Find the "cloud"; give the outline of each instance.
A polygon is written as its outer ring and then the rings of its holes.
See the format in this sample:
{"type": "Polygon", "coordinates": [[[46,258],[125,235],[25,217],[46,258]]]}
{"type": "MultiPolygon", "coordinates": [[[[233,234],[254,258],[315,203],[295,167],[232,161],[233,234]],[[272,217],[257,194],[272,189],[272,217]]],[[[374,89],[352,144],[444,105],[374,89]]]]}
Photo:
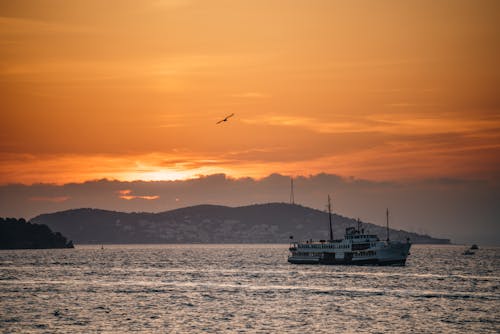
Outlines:
{"type": "Polygon", "coordinates": [[[243,118],[242,121],[248,124],[262,124],[274,126],[303,128],[313,132],[330,134],[353,133],[381,133],[395,135],[417,134],[424,135],[439,133],[478,132],[478,133],[489,130],[500,130],[500,117],[494,115],[482,118],[474,117],[459,117],[451,118],[438,115],[431,117],[422,116],[408,113],[388,114],[378,113],[365,116],[352,117],[348,120],[342,119],[324,119],[309,117],[286,115],[262,115],[249,118],[243,118]]]}
{"type": "MultiPolygon", "coordinates": [[[[204,175],[221,173],[235,177],[248,177],[261,178],[277,171],[290,175],[306,175],[324,172],[375,180],[399,180],[435,177],[481,178],[498,181],[499,174],[497,166],[500,162],[500,127],[495,119],[462,120],[458,119],[448,122],[426,118],[408,120],[395,118],[390,120],[388,115],[379,118],[381,132],[337,133],[321,133],[317,136],[304,132],[295,131],[292,136],[286,131],[280,135],[288,136],[273,145],[266,146],[265,140],[247,145],[235,145],[232,149],[200,151],[182,149],[165,152],[100,154],[92,153],[68,154],[40,154],[0,153],[0,184],[16,182],[29,184],[39,182],[56,183],[80,182],[105,178],[127,181],[140,180],[152,181],[189,179],[204,175]],[[400,133],[392,128],[401,128],[400,133]]],[[[270,122],[281,127],[294,127],[301,129],[314,123],[310,118],[281,118],[271,117],[270,122]]],[[[369,130],[367,126],[359,125],[358,130],[369,130]]]]}
{"type": "Polygon", "coordinates": [[[366,126],[362,129],[353,122],[349,121],[327,121],[308,117],[285,115],[262,115],[250,118],[243,118],[242,122],[249,124],[256,125],[256,124],[263,125],[291,127],[303,128],[313,132],[324,133],[336,133],[355,132],[366,131],[366,126]]]}
{"type": "Polygon", "coordinates": [[[124,189],[126,190],[120,190],[116,192],[120,195],[118,196],[120,199],[129,200],[139,199],[150,200],[155,200],[160,198],[160,196],[156,195],[132,195],[132,190],[128,189],[124,189]]]}
{"type": "Polygon", "coordinates": [[[403,102],[401,103],[395,103],[387,104],[388,107],[399,108],[403,108],[414,107],[418,106],[418,104],[412,103],[407,103],[403,102]]]}

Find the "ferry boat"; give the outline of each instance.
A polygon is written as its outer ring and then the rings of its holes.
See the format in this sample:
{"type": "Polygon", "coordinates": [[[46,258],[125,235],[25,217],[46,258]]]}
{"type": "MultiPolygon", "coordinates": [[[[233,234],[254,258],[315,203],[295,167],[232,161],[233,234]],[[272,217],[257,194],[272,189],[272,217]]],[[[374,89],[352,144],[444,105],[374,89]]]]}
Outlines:
{"type": "Polygon", "coordinates": [[[358,219],[358,228],[352,227],[347,228],[343,239],[334,240],[333,236],[330,197],[328,195],[328,206],[330,226],[330,239],[316,241],[310,240],[303,242],[291,242],[289,249],[291,253],[287,261],[293,264],[317,264],[340,265],[397,265],[401,266],[405,265],[406,261],[411,245],[409,238],[405,242],[393,241],[389,240],[389,212],[387,209],[387,239],[384,241],[379,239],[377,235],[369,234],[365,234],[358,219]]]}

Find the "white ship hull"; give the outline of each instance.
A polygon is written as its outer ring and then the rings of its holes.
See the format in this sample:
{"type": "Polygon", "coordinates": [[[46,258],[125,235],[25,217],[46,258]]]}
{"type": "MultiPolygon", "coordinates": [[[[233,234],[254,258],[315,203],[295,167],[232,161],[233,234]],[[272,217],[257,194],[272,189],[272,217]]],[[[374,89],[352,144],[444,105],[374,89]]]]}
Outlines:
{"type": "Polygon", "coordinates": [[[387,247],[376,250],[371,250],[372,253],[367,254],[370,249],[366,251],[349,251],[333,252],[329,251],[303,252],[298,251],[289,256],[288,262],[295,264],[319,264],[342,265],[405,265],[411,244],[409,243],[391,243],[387,247]]]}

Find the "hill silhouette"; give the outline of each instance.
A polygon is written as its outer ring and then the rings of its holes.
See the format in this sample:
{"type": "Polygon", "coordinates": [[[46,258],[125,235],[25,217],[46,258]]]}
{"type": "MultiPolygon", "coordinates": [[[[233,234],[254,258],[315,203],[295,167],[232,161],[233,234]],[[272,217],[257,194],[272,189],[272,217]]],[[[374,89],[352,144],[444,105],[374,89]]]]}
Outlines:
{"type": "Polygon", "coordinates": [[[73,248],[72,241],[67,242],[67,239],[59,232],[52,232],[47,225],[39,224],[32,224],[24,219],[6,218],[0,218],[0,249],[36,249],[59,248],[73,248]]]}
{"type": "MultiPolygon", "coordinates": [[[[201,205],[177,209],[159,213],[128,213],[85,208],[40,215],[32,219],[33,222],[44,224],[66,235],[77,243],[287,243],[291,235],[296,239],[324,239],[328,237],[328,213],[298,205],[279,203],[270,203],[238,207],[231,207],[212,205],[201,205]]],[[[437,239],[429,236],[398,230],[391,230],[391,240],[404,240],[408,237],[415,243],[449,243],[449,239],[437,239]]],[[[333,215],[334,236],[338,238],[342,237],[346,228],[357,224],[355,220],[337,215],[333,215]]],[[[385,227],[363,222],[363,228],[370,233],[378,234],[381,239],[386,237],[385,227]]]]}

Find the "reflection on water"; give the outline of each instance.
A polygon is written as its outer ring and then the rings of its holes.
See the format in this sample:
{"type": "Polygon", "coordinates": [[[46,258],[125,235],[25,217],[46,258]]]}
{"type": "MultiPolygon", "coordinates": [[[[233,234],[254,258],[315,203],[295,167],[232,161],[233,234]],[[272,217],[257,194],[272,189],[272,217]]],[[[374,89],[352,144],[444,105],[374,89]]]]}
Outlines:
{"type": "Polygon", "coordinates": [[[462,333],[467,331],[499,333],[500,329],[499,311],[500,307],[500,248],[482,248],[473,256],[462,256],[463,246],[414,246],[406,267],[332,266],[293,265],[286,262],[288,245],[110,245],[101,250],[100,246],[79,246],[75,249],[0,251],[0,331],[11,333],[56,333],[187,332],[231,333],[238,332],[285,332],[289,333],[320,332],[360,332],[383,333],[413,331],[417,333],[462,333]]]}

